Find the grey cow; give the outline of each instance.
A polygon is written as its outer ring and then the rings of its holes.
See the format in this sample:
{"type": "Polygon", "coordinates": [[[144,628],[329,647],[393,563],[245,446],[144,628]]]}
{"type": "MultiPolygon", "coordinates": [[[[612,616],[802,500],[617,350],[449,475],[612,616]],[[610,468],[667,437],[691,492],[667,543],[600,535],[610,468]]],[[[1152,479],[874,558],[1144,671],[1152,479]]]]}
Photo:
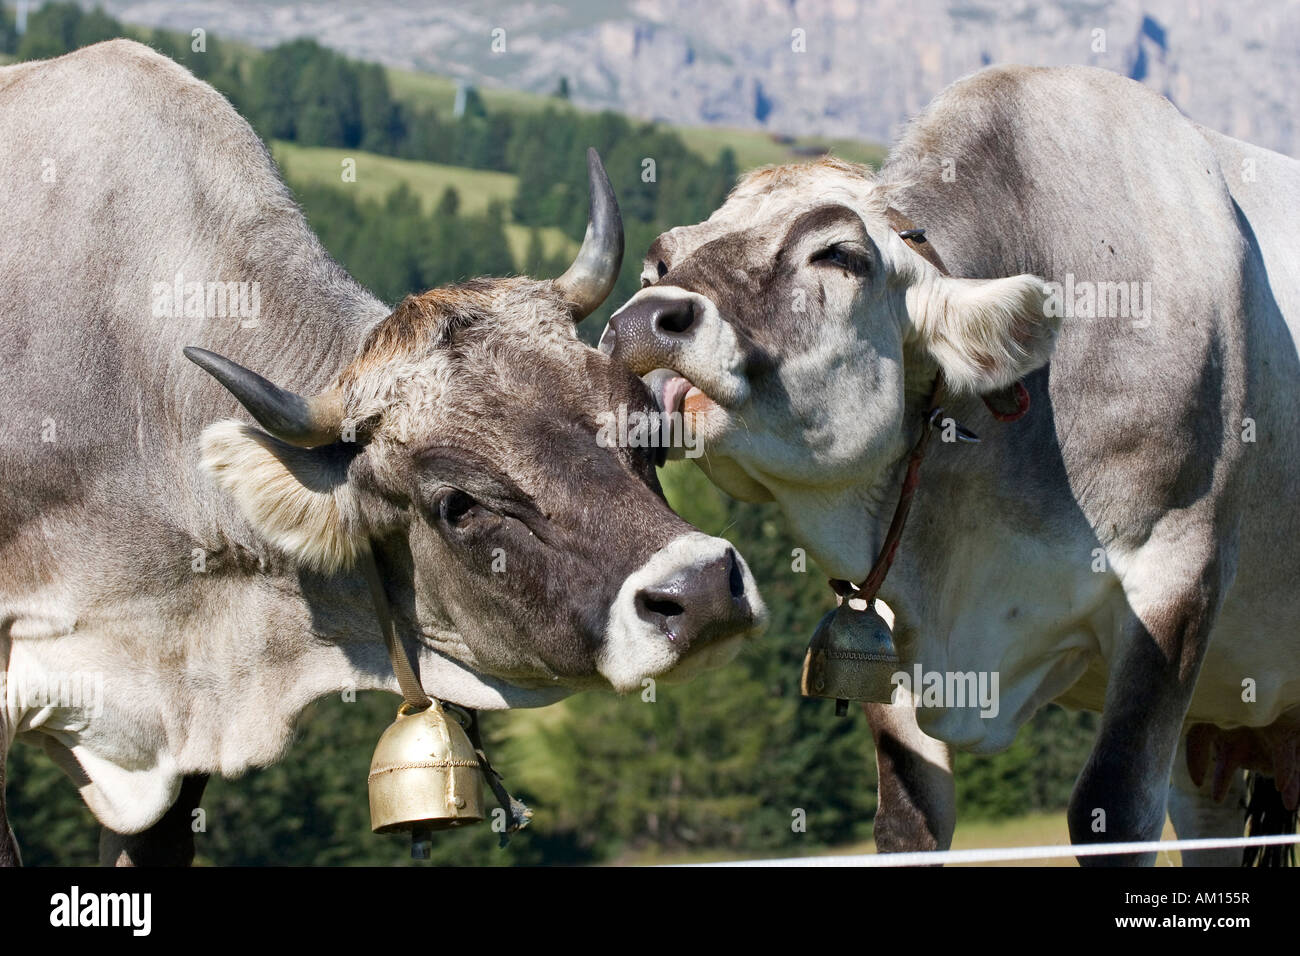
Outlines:
{"type": "MultiPolygon", "coordinates": [[[[882,775],[877,837],[881,849],[946,848],[955,822],[950,747],[985,753],[1007,747],[1026,720],[1048,700],[1102,712],[1100,732],[1071,798],[1069,826],[1074,842],[1157,839],[1167,810],[1182,837],[1240,834],[1242,768],[1270,774],[1289,809],[1300,800],[1300,360],[1300,163],[1199,127],[1142,85],[1101,70],[991,67],[947,89],[916,119],[879,172],[832,160],[755,171],[706,222],[664,232],[648,251],[641,290],[613,318],[601,345],[640,375],[653,371],[664,402],[693,416],[710,478],[739,499],[777,501],[810,553],[832,577],[861,581],[881,545],[938,373],[946,380],[945,416],[983,436],[982,444],[932,442],[897,562],[883,586],[905,672],[1000,677],[997,713],[899,691],[893,705],[869,706],[882,775]],[[894,231],[898,212],[921,228],[952,274],[945,275],[894,231]],[[1029,413],[1015,424],[995,421],[983,400],[1002,404],[1023,378],[1029,413]]],[[[1197,862],[1240,862],[1240,849],[1194,856],[1197,862]]]]}
{"type": "MultiPolygon", "coordinates": [[[[255,134],[219,94],[172,62],[135,43],[114,40],[59,59],[0,68],[0,375],[7,396],[0,422],[0,654],[7,691],[0,714],[0,767],[16,738],[41,744],[74,781],[106,832],[100,849],[107,862],[186,862],[193,852],[188,820],[207,773],[232,774],[277,760],[289,743],[295,718],[311,700],[344,690],[397,689],[359,560],[377,559],[401,639],[427,693],[471,707],[538,706],[586,687],[640,688],[645,678],[679,678],[729,659],[764,622],[750,572],[725,541],[696,532],[670,512],[657,488],[652,450],[599,444],[600,412],[620,404],[649,411],[652,399],[633,375],[578,340],[573,325],[609,294],[622,252],[622,228],[609,184],[592,153],[592,223],[576,262],[559,280],[482,279],[409,298],[393,310],[366,294],[321,250],[255,134]],[[237,418],[239,398],[262,427],[237,418]],[[215,379],[182,357],[185,346],[215,379]]],[[[0,864],[18,860],[0,805],[0,864]]]]}

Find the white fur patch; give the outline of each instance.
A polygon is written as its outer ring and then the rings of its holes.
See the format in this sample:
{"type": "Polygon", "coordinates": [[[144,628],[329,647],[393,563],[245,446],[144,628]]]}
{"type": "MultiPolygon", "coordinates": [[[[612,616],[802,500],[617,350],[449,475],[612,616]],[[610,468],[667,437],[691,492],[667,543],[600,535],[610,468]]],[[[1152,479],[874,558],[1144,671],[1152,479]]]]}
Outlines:
{"type": "Polygon", "coordinates": [[[312,568],[328,573],[349,566],[368,546],[367,536],[359,529],[346,480],[335,464],[316,452],[287,445],[256,428],[233,420],[225,420],[209,426],[201,435],[202,465],[233,498],[258,534],[269,543],[312,568]]]}
{"type": "Polygon", "coordinates": [[[84,801],[97,820],[116,832],[124,834],[139,833],[157,822],[175,802],[183,776],[172,763],[168,754],[160,754],[160,765],[126,766],[101,756],[93,750],[76,742],[76,737],[48,731],[44,742],[46,751],[51,758],[77,786],[84,801]]]}

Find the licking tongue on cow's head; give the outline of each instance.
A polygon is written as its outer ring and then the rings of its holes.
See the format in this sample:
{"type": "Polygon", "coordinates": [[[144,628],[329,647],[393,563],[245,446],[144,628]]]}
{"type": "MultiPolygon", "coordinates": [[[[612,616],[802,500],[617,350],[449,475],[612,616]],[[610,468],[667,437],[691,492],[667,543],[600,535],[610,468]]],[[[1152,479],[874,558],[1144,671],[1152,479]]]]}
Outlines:
{"type": "MultiPolygon", "coordinates": [[[[717,405],[705,393],[686,378],[672,369],[659,368],[642,377],[643,382],[650,393],[660,413],[668,417],[681,416],[683,423],[695,427],[701,418],[717,405]]],[[[680,443],[668,446],[667,459],[679,459],[685,456],[686,450],[680,443]]]]}
{"type": "Polygon", "coordinates": [[[686,378],[673,370],[662,368],[654,371],[643,377],[643,381],[651,392],[660,410],[665,413],[692,413],[701,412],[714,403],[697,387],[686,378]]]}

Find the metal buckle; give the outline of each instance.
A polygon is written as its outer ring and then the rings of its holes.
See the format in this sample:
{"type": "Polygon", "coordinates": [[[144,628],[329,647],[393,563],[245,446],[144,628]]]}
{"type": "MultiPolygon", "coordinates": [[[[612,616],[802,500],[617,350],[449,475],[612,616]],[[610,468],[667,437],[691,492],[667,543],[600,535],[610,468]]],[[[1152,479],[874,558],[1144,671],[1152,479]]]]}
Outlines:
{"type": "MultiPolygon", "coordinates": [[[[978,443],[982,440],[978,435],[955,420],[951,418],[958,440],[967,443],[978,443]]],[[[941,407],[936,407],[932,412],[928,420],[928,426],[933,429],[942,427],[945,410],[941,407]]]]}

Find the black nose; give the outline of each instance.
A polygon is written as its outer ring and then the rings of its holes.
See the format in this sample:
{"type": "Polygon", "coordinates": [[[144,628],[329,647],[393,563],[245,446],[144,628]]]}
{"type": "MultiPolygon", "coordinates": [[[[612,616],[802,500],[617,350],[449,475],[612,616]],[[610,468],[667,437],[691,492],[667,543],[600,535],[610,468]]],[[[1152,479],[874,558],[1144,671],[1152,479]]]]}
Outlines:
{"type": "Polygon", "coordinates": [[[729,636],[753,623],[754,615],[745,594],[745,586],[740,564],[733,549],[728,548],[724,554],[698,566],[679,570],[664,580],[639,591],[635,598],[637,613],[644,620],[662,629],[670,640],[685,649],[693,645],[729,636]]]}
{"type": "Polygon", "coordinates": [[[629,303],[612,319],[601,340],[600,348],[632,367],[652,361],[653,366],[666,364],[674,352],[694,336],[700,326],[700,315],[695,300],[675,296],[651,294],[629,303]]]}

